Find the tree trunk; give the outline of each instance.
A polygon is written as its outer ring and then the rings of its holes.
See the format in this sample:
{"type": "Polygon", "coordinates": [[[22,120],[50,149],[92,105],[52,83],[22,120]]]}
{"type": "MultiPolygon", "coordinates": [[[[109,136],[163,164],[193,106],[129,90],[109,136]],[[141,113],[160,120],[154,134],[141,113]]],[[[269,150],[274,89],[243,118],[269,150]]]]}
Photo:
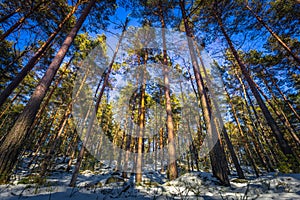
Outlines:
{"type": "MultiPolygon", "coordinates": [[[[108,67],[107,73],[105,75],[104,82],[101,89],[98,97],[96,102],[94,111],[92,113],[85,138],[83,142],[82,146],[78,155],[77,160],[73,173],[69,186],[74,187],[75,187],[80,167],[84,154],[84,148],[87,142],[92,129],[95,118],[98,111],[99,105],[100,103],[106,87],[108,83],[109,76],[112,70],[112,67],[114,63],[116,57],[123,38],[125,30],[127,26],[128,22],[128,18],[126,18],[126,20],[122,33],[120,37],[111,61],[108,67]]],[[[95,2],[94,0],[91,2],[93,2],[91,6],[93,6],[95,2]]]]}
{"type": "MultiPolygon", "coordinates": [[[[217,120],[220,120],[220,125],[223,127],[220,127],[221,131],[221,132],[223,135],[229,151],[233,162],[237,172],[239,178],[244,179],[245,177],[241,167],[239,161],[237,157],[230,139],[228,135],[227,131],[224,126],[224,124],[220,111],[218,104],[216,101],[217,97],[216,98],[213,91],[210,92],[210,93],[213,104],[214,105],[216,110],[217,120]]],[[[201,64],[205,77],[207,85],[211,87],[213,87],[213,86],[208,75],[202,58],[200,50],[197,45],[195,45],[201,64]]]]}
{"type": "Polygon", "coordinates": [[[8,19],[21,10],[21,7],[18,8],[12,12],[0,18],[0,23],[2,23],[8,19]]]}
{"type": "Polygon", "coordinates": [[[270,112],[263,101],[256,87],[254,82],[246,68],[246,67],[240,58],[237,51],[236,50],[224,27],[222,22],[218,15],[214,13],[215,17],[228,44],[234,56],[235,60],[236,60],[241,71],[249,85],[252,92],[264,115],[266,119],[268,124],[272,130],[273,133],[282,151],[287,157],[291,157],[293,156],[293,152],[291,148],[283,136],[270,112]]]}
{"type": "MultiPolygon", "coordinates": [[[[24,88],[21,88],[15,95],[12,99],[8,104],[5,109],[1,112],[0,116],[0,120],[10,108],[13,104],[14,102],[21,93],[22,92],[24,88]]],[[[3,142],[5,138],[8,133],[9,132],[5,132],[0,138],[0,147],[2,144],[2,140],[3,142]]],[[[6,115],[6,116],[3,120],[2,118],[2,122],[0,126],[0,131],[2,127],[5,124],[6,120],[9,116],[10,115],[6,115]]]]}
{"type": "MultiPolygon", "coordinates": [[[[131,137],[133,132],[134,127],[133,126],[134,112],[132,111],[131,115],[131,119],[129,125],[129,132],[130,130],[129,134],[126,135],[125,148],[126,151],[124,161],[124,166],[122,176],[123,178],[127,178],[128,162],[129,162],[130,152],[134,153],[133,152],[135,151],[132,151],[131,146],[132,140],[133,138],[131,137]]],[[[134,100],[134,107],[136,102],[134,100]]]]}
{"type": "MultiPolygon", "coordinates": [[[[188,147],[192,146],[191,147],[193,151],[191,152],[195,160],[195,162],[198,172],[199,170],[199,165],[197,150],[194,140],[192,137],[192,131],[190,125],[190,115],[187,113],[183,112],[182,114],[182,118],[186,120],[185,124],[183,124],[183,128],[184,132],[188,134],[189,138],[189,139],[191,142],[191,144],[188,144],[188,147]],[[186,126],[184,125],[187,125],[187,129],[186,131],[186,126]]],[[[186,103],[185,98],[183,94],[182,85],[180,81],[180,89],[183,106],[186,103]]],[[[190,109],[190,110],[192,114],[191,107],[190,109]]],[[[192,166],[192,171],[193,169],[193,164],[192,166]]],[[[201,137],[197,138],[200,139],[200,138],[201,137]]],[[[189,169],[191,168],[189,167],[188,167],[189,169]]],[[[192,159],[191,162],[192,164],[192,159]]],[[[189,162],[188,163],[189,165],[189,162]]]]}
{"type": "MultiPolygon", "coordinates": [[[[247,139],[241,127],[241,125],[237,116],[236,111],[229,94],[226,88],[227,87],[223,87],[225,88],[226,95],[227,97],[232,110],[233,115],[236,123],[237,123],[238,129],[242,140],[242,142],[244,138],[247,139]]],[[[248,144],[249,143],[248,139],[247,141],[243,143],[245,150],[247,156],[250,161],[251,164],[255,172],[257,177],[259,177],[259,170],[254,160],[248,144]]]]}
{"type": "MultiPolygon", "coordinates": [[[[274,169],[270,161],[270,159],[261,141],[259,134],[258,124],[261,126],[261,125],[261,124],[258,120],[260,119],[259,118],[256,111],[251,99],[241,78],[237,74],[240,84],[241,84],[244,95],[245,102],[245,107],[246,107],[249,114],[250,120],[252,124],[252,127],[249,123],[248,125],[247,123],[249,131],[251,134],[254,140],[253,141],[256,146],[255,146],[259,156],[261,160],[263,165],[267,167],[267,171],[274,171],[274,169]],[[250,108],[251,107],[254,113],[257,123],[256,122],[252,116],[250,108]],[[249,107],[247,100],[248,98],[250,105],[249,107]],[[256,130],[252,130],[254,126],[256,130]]],[[[261,128],[262,134],[262,138],[266,137],[266,135],[261,127],[261,128]]]]}
{"type": "Polygon", "coordinates": [[[17,120],[0,148],[0,182],[4,182],[8,181],[10,175],[13,168],[22,149],[23,144],[30,137],[28,130],[32,124],[39,109],[41,103],[58,69],[74,39],[82,25],[87,16],[94,5],[96,1],[95,0],[91,0],[87,6],[78,20],[76,24],[71,30],[52,62],[48,68],[45,74],[39,83],[31,97],[28,103],[25,107],[23,111],[19,116],[17,120]]]}
{"type": "Polygon", "coordinates": [[[289,100],[279,87],[278,85],[272,76],[267,70],[265,67],[263,67],[266,74],[270,79],[272,83],[276,88],[278,92],[279,92],[282,97],[284,101],[288,106],[290,109],[294,114],[297,118],[300,123],[300,116],[291,104],[289,100]]]}
{"type": "MultiPolygon", "coordinates": [[[[122,156],[124,156],[123,151],[126,151],[126,144],[127,140],[128,140],[126,136],[128,123],[128,119],[129,117],[127,112],[124,118],[125,119],[124,126],[122,129],[120,127],[120,132],[122,132],[121,141],[116,141],[119,142],[115,145],[119,145],[119,149],[117,162],[116,171],[120,171],[120,170],[122,167],[122,156]]],[[[116,138],[119,139],[121,138],[116,138]]]]}
{"type": "Polygon", "coordinates": [[[117,166],[116,171],[120,171],[122,164],[122,160],[123,152],[126,147],[126,132],[127,120],[125,123],[125,128],[124,128],[121,140],[122,144],[121,142],[119,149],[120,147],[118,155],[117,166]]]}
{"type": "Polygon", "coordinates": [[[212,168],[213,174],[220,180],[223,185],[229,186],[230,184],[228,176],[229,171],[228,170],[227,159],[226,161],[225,153],[220,141],[220,137],[217,132],[215,124],[212,118],[212,114],[211,109],[208,102],[208,97],[206,92],[204,89],[204,82],[202,76],[200,75],[199,68],[194,49],[192,39],[191,41],[192,36],[193,36],[189,26],[188,21],[185,10],[184,0],[180,0],[179,4],[181,9],[183,19],[189,47],[190,54],[192,61],[194,73],[196,80],[198,91],[201,101],[202,108],[205,121],[209,136],[207,137],[212,137],[211,133],[212,134],[218,134],[218,138],[216,143],[213,147],[210,145],[211,150],[210,153],[210,157],[212,168]]]}
{"type": "Polygon", "coordinates": [[[144,58],[144,64],[142,68],[142,82],[140,88],[140,100],[139,111],[138,113],[139,119],[138,121],[139,125],[137,141],[137,150],[136,169],[136,175],[135,180],[137,184],[140,184],[142,181],[142,165],[143,143],[143,139],[145,123],[145,114],[146,110],[145,105],[145,97],[146,81],[145,77],[146,73],[146,67],[148,58],[148,54],[147,50],[146,50],[144,58]]]}
{"type": "Polygon", "coordinates": [[[64,70],[61,72],[59,76],[56,80],[47,97],[43,103],[41,107],[36,115],[35,119],[31,126],[29,130],[29,134],[30,133],[34,130],[35,126],[38,126],[41,115],[45,112],[47,106],[48,106],[50,99],[51,101],[52,96],[60,83],[63,78],[64,75],[66,71],[70,65],[74,57],[74,55],[68,62],[65,66],[64,70]]]}
{"type": "Polygon", "coordinates": [[[43,177],[45,176],[48,169],[50,168],[52,160],[55,155],[55,150],[59,145],[59,144],[61,141],[62,134],[70,114],[71,114],[72,104],[70,101],[64,114],[59,124],[57,129],[55,130],[55,134],[51,140],[49,141],[49,145],[45,156],[43,160],[41,165],[41,169],[40,176],[43,177]]]}
{"type": "Polygon", "coordinates": [[[159,131],[158,122],[158,107],[156,103],[155,108],[155,131],[154,129],[155,133],[153,135],[153,143],[154,159],[154,167],[155,169],[153,170],[157,171],[157,163],[158,151],[157,153],[158,149],[159,141],[158,137],[159,139],[159,134],[157,133],[159,133],[158,129],[159,131]]]}
{"type": "Polygon", "coordinates": [[[23,23],[24,23],[27,18],[31,16],[30,15],[34,13],[42,4],[47,3],[47,4],[51,1],[46,1],[44,0],[40,2],[34,7],[26,14],[21,18],[12,26],[4,33],[1,35],[0,36],[0,42],[1,42],[8,36],[17,28],[23,23]]]}
{"type": "MultiPolygon", "coordinates": [[[[295,131],[287,118],[285,114],[280,108],[276,109],[272,102],[270,100],[267,96],[257,84],[256,85],[256,86],[261,95],[263,96],[268,103],[271,108],[272,108],[274,112],[284,125],[285,125],[289,132],[291,136],[294,140],[296,143],[296,145],[300,145],[300,141],[295,131]]],[[[263,80],[266,86],[269,90],[275,101],[276,103],[276,99],[270,88],[267,83],[266,80],[263,80]]]]}
{"type": "Polygon", "coordinates": [[[161,164],[160,168],[161,166],[160,172],[164,172],[165,171],[164,166],[164,131],[162,127],[160,127],[159,132],[159,140],[160,152],[161,164]]]}
{"type": "Polygon", "coordinates": [[[72,162],[75,157],[76,153],[76,151],[78,143],[78,138],[76,129],[74,129],[74,133],[72,134],[76,135],[74,137],[74,143],[73,141],[70,145],[71,147],[71,151],[72,153],[70,159],[68,162],[67,169],[66,167],[66,172],[69,172],[71,168],[72,162]]]}
{"type": "Polygon", "coordinates": [[[23,91],[23,88],[21,88],[14,96],[10,101],[4,110],[2,111],[0,115],[0,120],[2,117],[6,112],[12,105],[13,103],[17,98],[23,91]]]}
{"type": "Polygon", "coordinates": [[[167,48],[166,43],[165,28],[166,28],[163,14],[162,5],[162,1],[160,0],[158,5],[159,9],[159,16],[161,24],[162,37],[163,47],[163,66],[164,80],[164,84],[166,103],[166,109],[167,119],[166,123],[168,135],[168,157],[169,155],[168,162],[168,171],[169,179],[172,180],[176,179],[178,177],[178,173],[176,161],[176,155],[175,138],[173,121],[171,103],[170,91],[169,76],[169,71],[167,57],[167,48]]]}
{"type": "Polygon", "coordinates": [[[6,67],[7,68],[12,68],[14,63],[16,63],[27,53],[29,52],[34,48],[31,46],[27,47],[18,55],[18,56],[14,58],[14,60],[9,63],[6,67]]]}
{"type": "Polygon", "coordinates": [[[33,68],[38,61],[43,55],[46,51],[54,39],[62,29],[65,24],[73,15],[76,11],[79,5],[80,0],[77,3],[71,10],[68,14],[61,22],[51,35],[49,36],[47,40],[37,51],[34,55],[28,62],[22,70],[17,75],[7,87],[1,92],[0,97],[0,107],[2,106],[5,101],[10,95],[14,90],[22,81],[26,76],[33,68]]]}
{"type": "Polygon", "coordinates": [[[278,42],[288,53],[288,54],[294,58],[294,59],[298,64],[297,68],[300,69],[300,59],[297,55],[292,52],[292,51],[284,41],[282,41],[280,37],[265,23],[260,16],[257,15],[252,9],[252,7],[251,9],[247,3],[246,7],[255,17],[257,20],[258,21],[267,29],[270,33],[278,42]]]}
{"type": "MultiPolygon", "coordinates": [[[[35,153],[32,153],[28,156],[30,157],[34,154],[34,155],[29,162],[27,166],[30,167],[31,165],[35,160],[38,155],[38,153],[43,146],[44,144],[46,147],[46,143],[48,142],[45,142],[47,138],[51,128],[57,117],[59,113],[59,109],[57,107],[51,116],[50,119],[48,117],[47,120],[48,123],[43,123],[45,124],[41,129],[42,134],[41,134],[34,140],[32,141],[36,142],[31,146],[34,146],[30,149],[36,149],[35,152],[35,153]]],[[[51,139],[51,135],[50,138],[48,139],[51,139]]]]}

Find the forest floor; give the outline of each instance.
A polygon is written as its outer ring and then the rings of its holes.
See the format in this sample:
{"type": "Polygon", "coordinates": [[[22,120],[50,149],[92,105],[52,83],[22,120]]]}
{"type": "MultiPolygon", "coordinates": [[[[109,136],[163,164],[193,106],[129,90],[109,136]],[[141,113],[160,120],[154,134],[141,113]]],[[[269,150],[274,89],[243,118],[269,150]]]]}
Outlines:
{"type": "Polygon", "coordinates": [[[121,173],[115,172],[105,162],[94,171],[86,170],[81,172],[77,180],[77,186],[73,188],[68,186],[71,179],[72,173],[65,172],[66,163],[57,163],[56,167],[42,184],[36,183],[39,178],[38,174],[29,173],[28,169],[20,168],[14,176],[10,184],[0,185],[0,200],[17,200],[21,199],[40,200],[63,200],[67,199],[74,200],[80,200],[121,199],[203,199],[207,200],[226,199],[300,199],[300,174],[265,173],[258,178],[254,177],[248,173],[246,179],[238,179],[233,174],[230,178],[231,186],[227,187],[221,186],[217,180],[209,172],[197,172],[185,173],[175,180],[168,181],[165,173],[161,173],[150,171],[143,173],[143,183],[138,186],[134,184],[134,175],[127,179],[121,178],[121,173]]]}

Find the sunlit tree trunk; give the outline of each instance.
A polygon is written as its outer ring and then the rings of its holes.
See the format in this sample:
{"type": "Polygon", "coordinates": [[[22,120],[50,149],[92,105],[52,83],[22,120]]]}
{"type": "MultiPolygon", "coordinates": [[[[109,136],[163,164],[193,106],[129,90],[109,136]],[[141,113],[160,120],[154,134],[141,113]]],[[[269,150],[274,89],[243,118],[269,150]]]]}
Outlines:
{"type": "Polygon", "coordinates": [[[167,119],[166,123],[168,135],[168,159],[169,163],[168,170],[169,179],[172,180],[176,179],[178,176],[177,166],[176,161],[176,150],[175,143],[176,145],[175,138],[174,127],[172,114],[171,101],[170,92],[169,77],[168,72],[169,74],[169,69],[167,57],[167,48],[166,43],[165,28],[166,28],[162,7],[162,2],[163,1],[159,0],[159,16],[161,24],[162,37],[163,47],[163,66],[164,80],[164,84],[166,103],[166,107],[167,119]]]}
{"type": "Polygon", "coordinates": [[[273,133],[282,151],[286,156],[293,157],[293,152],[287,141],[286,141],[281,132],[270,112],[265,104],[262,99],[256,87],[255,88],[255,84],[242,60],[240,58],[228,34],[227,33],[221,20],[217,13],[214,13],[214,17],[215,17],[224,36],[232,52],[235,59],[236,60],[241,71],[249,85],[251,90],[261,109],[263,114],[265,117],[268,124],[272,130],[273,133]]]}
{"type": "MultiPolygon", "coordinates": [[[[217,121],[220,121],[221,126],[223,126],[224,127],[220,127],[221,130],[220,130],[223,135],[224,138],[226,143],[231,157],[237,172],[239,178],[244,179],[245,177],[241,167],[238,159],[235,152],[231,141],[229,137],[226,128],[225,130],[224,124],[220,111],[218,104],[216,101],[217,96],[216,98],[212,91],[210,94],[212,98],[211,98],[216,110],[217,121]]],[[[213,87],[213,86],[208,75],[202,58],[200,50],[196,44],[195,46],[201,63],[202,69],[204,73],[207,85],[211,87],[213,87]]]]}
{"type": "Polygon", "coordinates": [[[58,26],[54,31],[48,38],[46,42],[44,42],[41,46],[35,53],[33,56],[22,69],[7,87],[1,92],[0,97],[0,107],[2,106],[5,101],[10,95],[14,90],[22,81],[26,76],[33,68],[38,61],[44,54],[55,38],[69,19],[71,18],[76,11],[79,5],[80,0],[77,3],[71,10],[66,17],[62,20],[58,26]]]}
{"type": "MultiPolygon", "coordinates": [[[[85,150],[85,146],[89,138],[93,125],[95,119],[99,108],[100,103],[106,87],[108,84],[108,80],[114,63],[124,35],[128,22],[128,18],[126,18],[125,24],[123,27],[122,33],[120,37],[114,53],[112,57],[106,74],[105,75],[104,81],[99,94],[96,101],[94,110],[93,111],[89,121],[90,121],[89,126],[88,124],[87,132],[85,136],[84,140],[78,155],[77,160],[69,186],[74,187],[75,187],[80,167],[84,154],[85,150]]],[[[90,6],[93,6],[95,2],[93,1],[94,3],[90,6]]]]}
{"type": "Polygon", "coordinates": [[[29,132],[30,134],[39,123],[41,121],[41,117],[42,115],[45,111],[52,97],[52,96],[57,88],[61,82],[65,74],[67,69],[68,69],[71,64],[72,61],[74,57],[74,55],[68,62],[65,66],[65,67],[62,72],[61,72],[59,76],[54,83],[52,88],[51,89],[48,93],[49,93],[46,98],[43,102],[41,107],[36,115],[36,117],[29,130],[29,132]]]}
{"type": "MultiPolygon", "coordinates": [[[[237,74],[237,77],[242,87],[244,98],[245,108],[246,106],[249,115],[252,126],[251,125],[247,123],[247,126],[249,131],[253,138],[253,141],[257,152],[260,158],[261,162],[266,168],[269,171],[274,171],[274,169],[270,161],[270,159],[261,141],[258,131],[259,131],[258,126],[255,122],[255,120],[251,114],[250,105],[254,113],[256,120],[260,120],[259,119],[254,106],[250,97],[243,82],[241,78],[237,74]],[[254,126],[256,130],[252,130],[254,126]],[[249,100],[249,105],[248,103],[249,100]]],[[[265,134],[263,129],[261,127],[262,134],[262,138],[265,137],[265,134]]],[[[260,125],[261,124],[260,122],[256,122],[260,125]]]]}
{"type": "Polygon", "coordinates": [[[281,39],[268,25],[264,22],[262,18],[255,13],[251,7],[247,4],[245,7],[254,15],[258,22],[262,24],[269,32],[278,42],[288,53],[289,55],[293,57],[293,58],[298,64],[298,69],[300,69],[300,59],[297,55],[293,53],[289,46],[283,41],[281,39]]]}
{"type": "MultiPolygon", "coordinates": [[[[282,91],[275,80],[274,80],[273,76],[269,73],[265,67],[263,67],[264,69],[265,74],[269,77],[272,83],[276,88],[279,93],[282,97],[286,105],[288,105],[288,106],[293,113],[295,115],[299,122],[300,122],[300,116],[294,108],[290,101],[289,100],[286,96],[282,91]]],[[[274,97],[275,99],[275,96],[274,97]]]]}
{"type": "Polygon", "coordinates": [[[40,6],[44,4],[45,3],[47,4],[51,1],[48,1],[44,0],[40,2],[28,12],[13,25],[4,33],[1,35],[0,36],[0,42],[2,41],[8,36],[16,29],[22,24],[24,23],[26,19],[27,19],[36,11],[40,8],[40,6]]]}
{"type": "Polygon", "coordinates": [[[82,25],[96,1],[95,0],[91,0],[84,10],[82,14],[78,20],[75,26],[73,27],[63,43],[57,54],[54,58],[32,95],[28,103],[25,107],[22,113],[20,114],[0,148],[0,182],[7,182],[14,166],[15,166],[18,157],[22,150],[24,142],[30,137],[29,130],[35,118],[40,106],[43,99],[58,69],[74,39],[82,25]]]}
{"type": "MultiPolygon", "coordinates": [[[[271,101],[258,85],[256,83],[256,86],[258,90],[262,95],[268,103],[269,105],[277,116],[286,127],[288,130],[292,138],[293,138],[297,145],[300,145],[300,141],[295,131],[287,118],[285,114],[281,109],[282,108],[276,108],[271,101]]],[[[276,103],[276,99],[270,88],[267,83],[266,80],[263,80],[265,84],[269,90],[272,94],[271,93],[276,103]]]]}
{"type": "MultiPolygon", "coordinates": [[[[208,102],[208,97],[206,92],[204,88],[204,82],[202,77],[199,71],[199,66],[196,57],[193,43],[191,39],[193,35],[188,23],[188,19],[186,15],[185,8],[185,4],[184,0],[180,0],[179,2],[183,19],[184,24],[187,37],[190,54],[192,61],[194,73],[196,80],[199,95],[201,102],[203,113],[207,129],[209,134],[217,134],[216,126],[212,118],[212,114],[211,109],[208,102]]],[[[220,136],[218,133],[218,138],[216,143],[212,148],[210,152],[210,157],[212,168],[213,174],[220,180],[223,185],[230,185],[228,174],[229,174],[227,161],[223,147],[220,141],[220,136]]]]}
{"type": "MultiPolygon", "coordinates": [[[[197,151],[198,150],[196,147],[195,142],[192,136],[192,130],[190,124],[190,119],[191,117],[189,113],[183,112],[182,114],[182,118],[185,119],[183,126],[184,133],[187,133],[189,138],[189,142],[190,140],[191,142],[192,143],[187,145],[188,149],[190,146],[190,151],[192,155],[195,160],[195,162],[198,172],[199,170],[199,163],[197,151]]],[[[181,81],[180,83],[180,87],[181,97],[183,105],[186,105],[186,101],[184,95],[183,96],[183,91],[181,81]]],[[[192,172],[193,170],[193,162],[191,158],[191,162],[192,172]]],[[[189,167],[188,167],[190,170],[190,162],[188,162],[189,167]]],[[[191,107],[190,109],[190,113],[192,113],[191,107]]],[[[199,137],[198,139],[200,139],[199,137]]]]}
{"type": "Polygon", "coordinates": [[[232,111],[235,121],[237,124],[238,128],[242,141],[245,141],[242,139],[247,139],[246,142],[245,142],[240,145],[244,145],[245,151],[248,158],[249,159],[252,166],[254,170],[257,177],[259,177],[259,170],[253,158],[250,148],[248,144],[249,142],[247,138],[248,137],[245,137],[244,131],[243,131],[237,115],[236,112],[236,111],[231,99],[227,90],[225,86],[226,97],[227,96],[229,103],[231,107],[232,111]]]}
{"type": "Polygon", "coordinates": [[[142,160],[143,154],[143,140],[145,124],[145,114],[146,110],[145,105],[145,99],[146,81],[146,77],[145,79],[146,73],[146,67],[148,59],[148,54],[147,50],[145,50],[144,63],[141,69],[142,71],[142,82],[140,86],[140,100],[139,104],[138,121],[139,127],[137,135],[137,149],[136,168],[136,175],[135,180],[137,184],[141,183],[142,181],[142,166],[143,158],[142,160]]]}

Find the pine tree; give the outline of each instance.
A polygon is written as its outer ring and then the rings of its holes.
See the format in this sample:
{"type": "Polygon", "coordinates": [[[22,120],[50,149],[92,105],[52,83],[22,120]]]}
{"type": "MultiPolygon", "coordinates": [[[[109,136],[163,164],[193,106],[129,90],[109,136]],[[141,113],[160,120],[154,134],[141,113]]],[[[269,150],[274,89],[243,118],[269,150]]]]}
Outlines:
{"type": "Polygon", "coordinates": [[[76,24],[69,33],[57,54],[48,68],[45,74],[36,88],[28,103],[21,114],[19,116],[11,130],[6,137],[2,144],[0,148],[0,159],[1,163],[0,168],[1,177],[0,178],[0,182],[7,182],[14,167],[16,163],[18,157],[22,149],[23,144],[29,136],[29,132],[28,131],[34,120],[39,108],[42,101],[51,83],[54,76],[59,68],[62,61],[73,41],[76,35],[90,11],[95,3],[95,1],[91,0],[84,10],[81,16],[78,20],[76,24]]]}

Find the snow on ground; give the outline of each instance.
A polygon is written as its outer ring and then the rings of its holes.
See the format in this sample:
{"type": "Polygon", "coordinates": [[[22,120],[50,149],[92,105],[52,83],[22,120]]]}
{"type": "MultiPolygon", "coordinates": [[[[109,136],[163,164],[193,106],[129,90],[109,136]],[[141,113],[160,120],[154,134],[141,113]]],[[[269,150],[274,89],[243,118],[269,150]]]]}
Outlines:
{"type": "Polygon", "coordinates": [[[137,187],[134,182],[134,174],[127,179],[123,179],[120,172],[113,172],[111,168],[105,165],[93,172],[88,170],[84,171],[78,176],[77,185],[75,188],[68,187],[72,174],[64,172],[64,166],[60,165],[47,179],[45,184],[41,186],[37,184],[28,182],[29,177],[27,173],[21,171],[15,176],[15,180],[6,185],[0,185],[0,200],[17,200],[21,199],[38,200],[85,200],[89,199],[93,200],[108,199],[203,199],[207,200],[226,199],[300,199],[300,174],[291,174],[267,173],[259,178],[255,178],[248,176],[247,180],[234,178],[231,178],[231,187],[226,187],[220,186],[218,180],[209,173],[205,172],[197,172],[187,173],[172,181],[167,181],[166,174],[162,173],[148,171],[143,174],[143,183],[137,187]],[[26,185],[24,181],[27,180],[26,185]]]}

